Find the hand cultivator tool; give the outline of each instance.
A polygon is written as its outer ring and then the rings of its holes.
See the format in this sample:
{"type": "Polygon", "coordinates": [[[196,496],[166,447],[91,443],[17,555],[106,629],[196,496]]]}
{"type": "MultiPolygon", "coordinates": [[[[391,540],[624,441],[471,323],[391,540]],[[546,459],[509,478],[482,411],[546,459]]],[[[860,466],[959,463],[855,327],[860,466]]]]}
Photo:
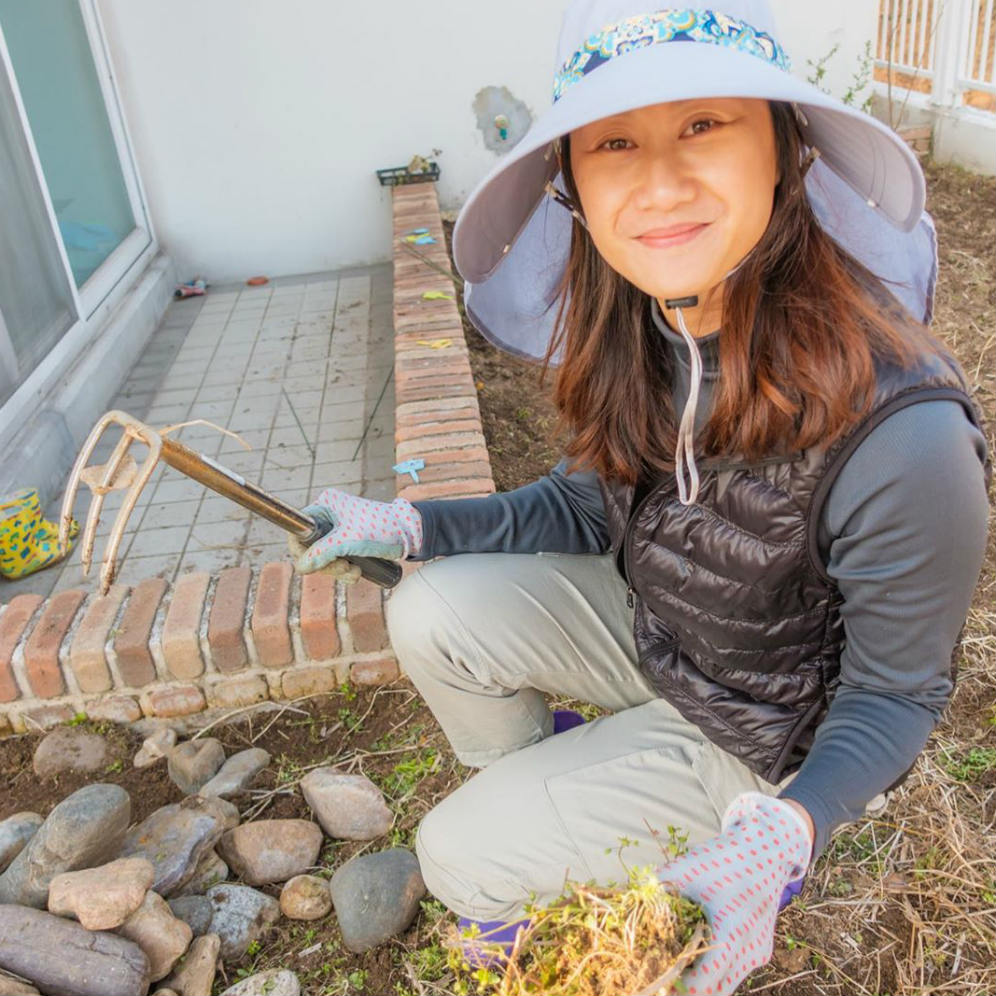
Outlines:
{"type": "MultiPolygon", "coordinates": [[[[123,411],[111,411],[102,416],[89,435],[70,474],[60,515],[60,542],[66,543],[72,522],[72,509],[81,480],[94,494],[83,533],[81,550],[84,573],[88,573],[92,562],[96,530],[106,493],[127,489],[111,530],[103,556],[100,577],[101,592],[106,594],[116,575],[116,555],[129,518],[143,489],[160,461],[257,514],[297,537],[303,544],[310,545],[327,532],[308,515],[292,507],[209,458],[168,437],[169,429],[158,431],[123,411]],[[122,426],[123,432],[106,464],[86,466],[99,441],[112,425],[122,426]],[[140,466],[128,451],[135,441],[147,446],[148,452],[140,466]]],[[[394,587],[403,573],[399,564],[383,559],[360,557],[345,557],[368,579],[384,587],[394,587]]]]}

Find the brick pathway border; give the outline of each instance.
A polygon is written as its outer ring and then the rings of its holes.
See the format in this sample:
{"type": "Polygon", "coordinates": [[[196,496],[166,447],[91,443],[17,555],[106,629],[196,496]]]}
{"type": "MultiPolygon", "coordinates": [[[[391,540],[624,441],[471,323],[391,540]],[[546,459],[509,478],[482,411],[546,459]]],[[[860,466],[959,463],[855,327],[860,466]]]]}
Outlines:
{"type": "MultiPolygon", "coordinates": [[[[131,722],[146,716],[177,717],[216,708],[235,709],[271,699],[291,699],[331,690],[347,680],[360,684],[382,684],[398,677],[398,665],[388,642],[383,613],[384,592],[365,580],[346,586],[326,576],[298,577],[287,561],[181,576],[173,586],[152,577],[131,588],[115,584],[106,597],[76,588],[44,599],[31,593],[16,596],[0,610],[0,736],[55,725],[83,712],[92,719],[131,722]]],[[[396,461],[424,460],[417,484],[409,474],[396,476],[396,493],[411,500],[479,496],[495,492],[453,281],[404,248],[404,236],[425,227],[437,242],[417,247],[419,253],[448,272],[449,266],[435,186],[421,184],[393,188],[396,461]],[[441,291],[453,298],[424,299],[430,291],[441,291]]]]}

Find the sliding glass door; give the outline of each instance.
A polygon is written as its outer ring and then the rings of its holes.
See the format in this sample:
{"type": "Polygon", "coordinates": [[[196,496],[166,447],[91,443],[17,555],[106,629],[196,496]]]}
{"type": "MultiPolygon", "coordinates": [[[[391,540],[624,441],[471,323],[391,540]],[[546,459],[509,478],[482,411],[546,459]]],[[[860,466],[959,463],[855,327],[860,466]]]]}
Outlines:
{"type": "Polygon", "coordinates": [[[0,219],[0,406],[4,403],[77,321],[86,320],[151,240],[144,209],[105,55],[94,0],[0,0],[0,219]]]}

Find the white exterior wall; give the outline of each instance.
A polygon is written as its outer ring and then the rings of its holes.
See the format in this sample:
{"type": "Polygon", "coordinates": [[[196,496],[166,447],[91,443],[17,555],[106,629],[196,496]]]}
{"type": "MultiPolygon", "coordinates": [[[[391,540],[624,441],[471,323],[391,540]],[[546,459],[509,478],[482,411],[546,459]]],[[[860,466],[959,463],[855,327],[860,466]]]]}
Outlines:
{"type": "MultiPolygon", "coordinates": [[[[441,148],[439,194],[444,209],[456,209],[497,156],[486,149],[472,105],[482,87],[504,86],[537,116],[549,105],[557,33],[565,0],[419,0],[410,4],[395,0],[169,0],[97,0],[157,237],[174,259],[181,279],[202,275],[215,284],[262,273],[274,277],[387,260],[390,256],[390,189],[378,186],[374,169],[403,165],[414,155],[441,148]]],[[[838,0],[834,5],[807,0],[773,0],[781,39],[802,78],[812,73],[805,60],[817,60],[840,43],[823,85],[840,96],[858,66],[866,39],[874,39],[877,5],[867,0],[838,0]]]]}

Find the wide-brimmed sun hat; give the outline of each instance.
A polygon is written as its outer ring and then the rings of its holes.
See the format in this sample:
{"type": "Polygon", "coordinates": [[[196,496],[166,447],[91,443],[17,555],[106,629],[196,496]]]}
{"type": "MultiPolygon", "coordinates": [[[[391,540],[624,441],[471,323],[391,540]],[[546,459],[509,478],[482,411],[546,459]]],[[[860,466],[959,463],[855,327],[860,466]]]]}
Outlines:
{"type": "Polygon", "coordinates": [[[824,230],[875,273],[917,320],[930,320],[936,268],[934,229],[924,210],[925,182],[918,161],[906,144],[884,124],[793,76],[766,0],[721,0],[722,10],[684,9],[645,10],[639,0],[577,0],[566,10],[559,42],[552,105],[475,188],[459,213],[453,236],[456,267],[465,281],[464,298],[470,320],[496,345],[526,357],[543,358],[553,332],[557,299],[570,245],[572,214],[546,193],[561,188],[555,145],[559,138],[592,121],[653,104],[704,97],[746,97],[786,102],[795,107],[805,143],[820,155],[806,176],[807,195],[824,230]]]}

